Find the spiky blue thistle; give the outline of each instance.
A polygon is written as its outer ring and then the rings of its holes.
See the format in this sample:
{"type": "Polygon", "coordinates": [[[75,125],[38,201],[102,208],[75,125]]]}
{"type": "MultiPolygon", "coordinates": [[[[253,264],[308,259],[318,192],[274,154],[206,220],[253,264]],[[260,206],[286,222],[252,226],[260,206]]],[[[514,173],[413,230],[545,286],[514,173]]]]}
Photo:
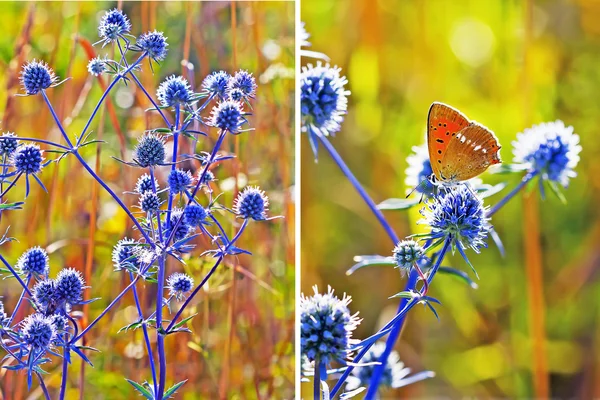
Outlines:
{"type": "Polygon", "coordinates": [[[201,205],[195,204],[191,204],[184,208],[183,214],[184,222],[191,226],[200,226],[207,217],[208,215],[207,211],[201,205]]]}
{"type": "Polygon", "coordinates": [[[54,314],[50,316],[52,323],[57,333],[62,333],[67,331],[69,326],[69,320],[64,316],[60,314],[54,314]]]}
{"type": "Polygon", "coordinates": [[[188,103],[193,94],[190,86],[187,80],[181,76],[172,75],[160,84],[157,90],[157,96],[164,107],[172,107],[178,105],[184,105],[188,103]]]}
{"type": "Polygon", "coordinates": [[[245,122],[243,107],[241,103],[233,100],[226,100],[218,103],[212,110],[209,121],[209,125],[234,134],[239,133],[240,129],[245,122]]]}
{"type": "Polygon", "coordinates": [[[161,201],[157,194],[156,194],[151,191],[146,191],[140,196],[139,201],[139,205],[142,210],[147,213],[155,213],[160,209],[161,201]]]}
{"type": "Polygon", "coordinates": [[[231,92],[237,89],[241,92],[243,99],[252,98],[255,96],[257,85],[254,76],[246,70],[241,70],[236,72],[232,78],[228,81],[227,89],[230,93],[230,97],[234,100],[239,100],[232,97],[231,92]]]}
{"type": "Polygon", "coordinates": [[[18,147],[12,155],[11,161],[16,170],[20,173],[26,174],[26,175],[39,173],[43,166],[44,157],[43,156],[43,152],[38,145],[32,144],[26,144],[18,147]]]}
{"type": "Polygon", "coordinates": [[[121,269],[136,270],[139,268],[140,264],[138,257],[138,252],[139,248],[136,241],[133,239],[123,238],[117,242],[112,251],[112,259],[115,270],[123,270],[121,269]]]}
{"type": "Polygon", "coordinates": [[[82,298],[82,294],[85,284],[80,272],[71,268],[65,268],[60,271],[56,279],[56,297],[59,302],[64,302],[72,305],[80,302],[82,298]]]}
{"type": "Polygon", "coordinates": [[[246,219],[263,220],[267,219],[266,212],[268,209],[269,201],[264,191],[263,191],[258,187],[249,186],[239,193],[235,200],[233,209],[237,216],[246,219]]]}
{"type": "Polygon", "coordinates": [[[226,72],[221,70],[214,72],[209,75],[203,80],[202,85],[203,89],[208,93],[214,96],[217,96],[223,99],[226,97],[228,86],[231,76],[226,72]]]}
{"type": "Polygon", "coordinates": [[[43,309],[46,309],[55,302],[56,298],[56,282],[52,279],[44,279],[36,284],[33,289],[33,296],[35,303],[43,309]]]}
{"type": "Polygon", "coordinates": [[[393,255],[396,265],[401,271],[403,275],[408,272],[417,264],[422,260],[425,255],[425,252],[422,246],[417,241],[410,239],[401,241],[397,244],[393,251],[393,255]]]}
{"type": "Polygon", "coordinates": [[[51,68],[46,63],[41,61],[38,61],[34,60],[24,65],[21,73],[20,80],[23,87],[27,95],[33,95],[54,85],[58,79],[51,68]]]}
{"type": "Polygon", "coordinates": [[[181,301],[185,296],[188,293],[192,290],[194,283],[193,278],[187,274],[176,272],[171,275],[167,280],[166,288],[170,290],[170,296],[172,296],[181,301]]]}
{"type": "Polygon", "coordinates": [[[116,41],[124,35],[129,33],[131,29],[131,24],[127,16],[120,10],[116,9],[113,9],[106,12],[102,17],[98,27],[98,35],[107,43],[116,41]]]}
{"type": "Polygon", "coordinates": [[[23,321],[21,330],[23,338],[23,342],[28,346],[35,349],[41,349],[45,350],[49,348],[56,336],[56,331],[51,319],[41,314],[38,313],[27,316],[23,321]]]}
{"type": "Polygon", "coordinates": [[[157,191],[159,188],[157,180],[152,178],[149,174],[144,174],[139,177],[136,183],[135,189],[135,193],[142,194],[147,191],[153,191],[154,187],[157,191]]]}
{"type": "Polygon", "coordinates": [[[171,236],[173,231],[173,227],[177,226],[176,227],[173,237],[173,242],[177,242],[183,240],[191,234],[192,230],[192,226],[188,225],[184,219],[176,226],[176,225],[177,221],[182,217],[183,210],[176,208],[171,212],[170,220],[164,225],[164,231],[167,237],[171,236]]]}
{"type": "Polygon", "coordinates": [[[10,157],[16,150],[19,144],[19,143],[14,133],[10,132],[7,132],[0,135],[0,156],[5,156],[10,157]]]}
{"type": "Polygon", "coordinates": [[[153,133],[149,133],[142,136],[139,141],[134,153],[137,161],[140,166],[145,167],[155,166],[164,163],[166,153],[164,140],[159,136],[153,133]]]}
{"type": "Polygon", "coordinates": [[[174,169],[169,173],[168,180],[169,190],[174,194],[184,193],[191,184],[193,180],[193,178],[190,172],[186,170],[178,169],[174,169]]]}
{"type": "Polygon", "coordinates": [[[47,276],[49,271],[49,260],[47,252],[40,247],[36,246],[27,250],[21,255],[16,264],[17,269],[23,274],[27,275],[31,275],[37,278],[47,276]]]}
{"type": "Polygon", "coordinates": [[[167,53],[167,49],[168,43],[167,44],[166,39],[162,32],[154,31],[146,33],[139,36],[136,43],[139,48],[143,51],[147,52],[149,57],[156,61],[160,61],[164,59],[167,53]]]}
{"type": "Polygon", "coordinates": [[[107,70],[106,61],[102,59],[98,56],[89,61],[87,68],[89,73],[94,76],[99,76],[101,75],[107,70]]]}

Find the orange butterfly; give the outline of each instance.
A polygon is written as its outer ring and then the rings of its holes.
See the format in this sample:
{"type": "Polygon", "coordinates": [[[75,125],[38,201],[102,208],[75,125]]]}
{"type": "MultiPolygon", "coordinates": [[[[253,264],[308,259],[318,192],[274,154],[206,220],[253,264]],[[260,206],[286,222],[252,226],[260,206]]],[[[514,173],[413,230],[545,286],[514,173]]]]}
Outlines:
{"type": "Polygon", "coordinates": [[[427,138],[430,163],[436,178],[443,183],[454,183],[468,180],[477,176],[486,170],[490,165],[497,164],[502,162],[499,156],[500,145],[494,133],[479,123],[468,120],[466,116],[456,109],[442,103],[434,102],[429,109],[427,129],[427,138]]]}

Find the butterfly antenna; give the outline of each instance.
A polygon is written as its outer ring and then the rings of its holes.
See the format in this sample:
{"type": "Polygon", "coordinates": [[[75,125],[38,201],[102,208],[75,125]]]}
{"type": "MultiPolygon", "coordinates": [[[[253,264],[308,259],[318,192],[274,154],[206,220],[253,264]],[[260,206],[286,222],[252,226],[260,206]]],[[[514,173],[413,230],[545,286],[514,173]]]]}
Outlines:
{"type": "Polygon", "coordinates": [[[413,194],[416,190],[424,185],[424,184],[430,179],[426,177],[407,194],[406,197],[407,198],[413,194]]]}

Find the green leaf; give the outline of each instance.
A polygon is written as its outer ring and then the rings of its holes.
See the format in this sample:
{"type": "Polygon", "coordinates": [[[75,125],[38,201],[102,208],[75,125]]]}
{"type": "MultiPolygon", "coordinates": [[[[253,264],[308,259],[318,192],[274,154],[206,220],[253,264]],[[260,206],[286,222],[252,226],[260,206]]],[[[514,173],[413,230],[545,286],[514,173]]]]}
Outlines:
{"type": "Polygon", "coordinates": [[[153,394],[147,389],[143,386],[132,380],[128,379],[126,379],[131,385],[147,399],[149,400],[153,400],[154,398],[153,394]]]}
{"type": "Polygon", "coordinates": [[[565,203],[566,205],[567,201],[565,197],[555,181],[548,180],[549,185],[551,190],[564,205],[565,203]]]}
{"type": "Polygon", "coordinates": [[[413,299],[419,297],[419,294],[411,290],[407,290],[409,291],[403,291],[398,293],[394,295],[389,297],[389,299],[398,298],[402,298],[413,299]]]}
{"type": "Polygon", "coordinates": [[[471,287],[476,290],[478,287],[477,283],[472,280],[468,275],[468,274],[463,271],[461,271],[457,269],[449,267],[440,267],[438,271],[438,272],[452,275],[457,277],[465,282],[471,287]]]}
{"type": "Polygon", "coordinates": [[[185,323],[192,319],[193,317],[197,315],[197,313],[196,313],[182,320],[173,327],[174,329],[182,327],[185,323]]]}
{"type": "Polygon", "coordinates": [[[420,199],[407,199],[395,198],[391,198],[384,201],[377,205],[377,208],[381,210],[404,210],[412,207],[420,203],[420,199]]]}
{"type": "Polygon", "coordinates": [[[164,393],[163,400],[170,398],[181,386],[187,382],[187,380],[184,380],[174,385],[170,388],[164,393]]]}
{"type": "Polygon", "coordinates": [[[395,263],[393,257],[387,257],[376,255],[365,255],[361,256],[355,256],[353,260],[357,263],[346,271],[346,275],[350,275],[359,269],[367,266],[376,265],[391,265],[395,266],[395,263]]]}

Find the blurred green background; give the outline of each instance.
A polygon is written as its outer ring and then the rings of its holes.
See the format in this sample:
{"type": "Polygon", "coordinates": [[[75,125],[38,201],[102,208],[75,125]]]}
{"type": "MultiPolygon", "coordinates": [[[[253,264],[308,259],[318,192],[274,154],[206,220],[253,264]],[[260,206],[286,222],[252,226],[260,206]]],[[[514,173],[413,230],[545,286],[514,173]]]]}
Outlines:
{"type": "MultiPolygon", "coordinates": [[[[535,123],[561,119],[580,135],[583,149],[576,177],[565,192],[569,204],[564,205],[548,191],[546,201],[540,201],[537,191],[527,200],[520,194],[491,220],[506,246],[507,256],[503,259],[493,243],[479,255],[467,252],[481,277],[477,291],[452,277],[440,275],[434,280],[430,294],[441,301],[439,323],[426,308],[414,308],[397,348],[403,361],[415,371],[434,370],[438,377],[394,392],[385,392],[383,398],[600,398],[600,304],[598,270],[600,263],[600,223],[597,204],[600,193],[600,143],[598,137],[600,74],[599,2],[582,0],[524,1],[486,1],[302,0],[301,18],[311,36],[312,50],[326,53],[349,79],[349,111],[341,131],[331,140],[376,202],[406,195],[405,171],[412,146],[423,144],[428,109],[433,100],[448,103],[493,130],[502,144],[501,156],[507,162],[512,161],[512,143],[517,133],[535,123]]],[[[329,285],[352,296],[351,312],[359,311],[364,320],[353,336],[364,339],[393,317],[399,302],[387,298],[404,289],[405,282],[393,268],[375,267],[344,276],[355,255],[368,254],[390,255],[394,245],[322,147],[316,165],[306,137],[302,139],[301,202],[302,291],[308,294],[315,283],[323,290],[329,285]]],[[[401,238],[417,231],[418,207],[406,212],[385,213],[401,238]]],[[[481,176],[486,183],[508,182],[506,190],[485,201],[491,206],[520,181],[520,175],[494,175],[487,173],[481,176]]],[[[446,261],[470,273],[469,267],[458,255],[446,261]]],[[[305,58],[303,64],[316,62],[305,58]]]]}
{"type": "MultiPolygon", "coordinates": [[[[80,132],[102,92],[99,82],[87,73],[89,43],[98,41],[97,24],[104,11],[119,5],[131,19],[133,35],[157,28],[168,36],[169,52],[166,61],[152,72],[145,62],[141,78],[152,95],[165,76],[182,73],[198,89],[203,78],[213,70],[224,69],[231,73],[242,67],[255,75],[259,86],[250,123],[255,130],[226,141],[224,151],[234,151],[239,157],[216,168],[216,193],[224,193],[221,203],[231,207],[237,185],[260,185],[271,199],[271,215],[284,215],[284,220],[252,224],[238,245],[255,255],[228,259],[211,279],[206,290],[199,294],[185,314],[198,313],[190,327],[193,334],[167,338],[168,385],[189,378],[177,397],[186,399],[207,398],[247,399],[264,398],[291,398],[294,388],[294,211],[290,188],[293,184],[294,68],[295,11],[293,2],[122,2],[3,2],[0,17],[0,88],[1,130],[62,142],[41,97],[13,97],[19,90],[18,75],[23,62],[36,58],[47,61],[60,77],[72,79],[47,93],[71,135],[80,132]]],[[[51,194],[47,194],[34,184],[23,210],[3,213],[0,225],[2,233],[10,226],[10,235],[20,240],[1,246],[0,251],[12,264],[29,246],[40,245],[50,252],[51,276],[66,265],[84,272],[91,289],[85,294],[102,299],[90,305],[87,316],[89,322],[129,283],[126,275],[114,273],[109,252],[121,236],[137,237],[128,220],[104,191],[94,191],[92,179],[71,156],[58,165],[47,166],[40,176],[51,194]],[[93,247],[89,247],[90,225],[95,226],[93,247]]],[[[85,381],[81,399],[126,399],[139,397],[124,377],[140,382],[151,378],[141,330],[117,334],[118,329],[138,318],[130,292],[87,336],[87,344],[103,351],[89,356],[96,367],[82,369],[78,358],[70,368],[68,398],[79,398],[81,386],[85,381]]],[[[137,138],[149,127],[163,126],[156,114],[143,112],[150,104],[133,85],[120,85],[111,95],[114,115],[108,108],[100,112],[92,125],[94,136],[108,141],[101,147],[99,173],[118,194],[131,189],[142,171],[118,164],[111,156],[129,159],[137,138]]],[[[0,373],[0,398],[38,398],[41,394],[36,384],[28,395],[25,376],[2,369],[0,373]]],[[[199,282],[213,264],[196,256],[188,260],[185,270],[199,282]]],[[[20,292],[13,279],[0,282],[0,292],[10,313],[20,292]]],[[[156,287],[138,284],[147,317],[154,303],[156,287]]],[[[60,384],[60,362],[55,360],[46,381],[52,394],[60,384]]],[[[212,130],[207,139],[201,139],[197,150],[211,150],[217,133],[212,130]]],[[[82,151],[89,164],[96,167],[96,149],[93,145],[82,151]]],[[[23,184],[6,199],[16,201],[24,198],[23,184]]],[[[121,196],[130,207],[137,203],[137,196],[121,196]]],[[[182,268],[175,263],[168,265],[168,274],[182,268]]],[[[198,238],[200,250],[211,245],[198,238]]],[[[189,150],[189,141],[184,141],[183,148],[189,150]]],[[[196,171],[197,164],[186,165],[196,171]]]]}

